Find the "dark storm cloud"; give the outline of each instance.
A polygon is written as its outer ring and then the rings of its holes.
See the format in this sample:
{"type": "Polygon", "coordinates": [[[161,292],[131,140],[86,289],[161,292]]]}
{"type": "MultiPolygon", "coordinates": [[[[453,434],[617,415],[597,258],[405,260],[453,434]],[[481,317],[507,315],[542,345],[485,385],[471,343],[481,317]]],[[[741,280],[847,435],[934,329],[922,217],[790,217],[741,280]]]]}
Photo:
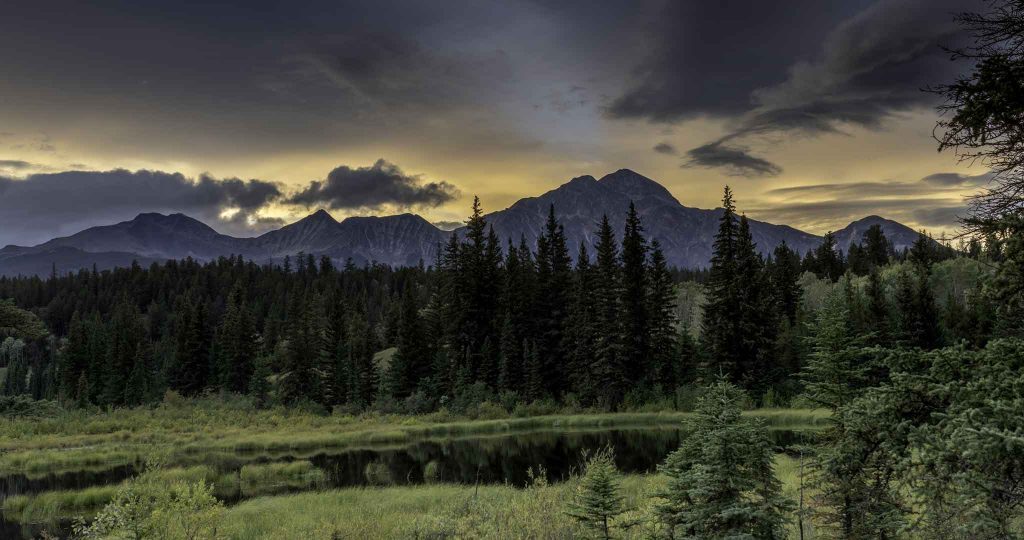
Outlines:
{"type": "Polygon", "coordinates": [[[766,2],[758,0],[726,1],[709,2],[666,2],[646,30],[652,35],[646,56],[634,69],[631,86],[611,103],[608,113],[615,118],[641,118],[661,122],[670,122],[702,116],[732,116],[746,112],[753,107],[752,93],[757,89],[782,82],[786,76],[786,70],[793,62],[814,52],[808,47],[821,42],[830,28],[863,6],[863,2],[823,2],[819,0],[791,0],[784,2],[766,2]]]}
{"type": "Polygon", "coordinates": [[[728,146],[719,141],[711,143],[687,151],[688,160],[682,166],[690,167],[723,168],[728,175],[738,176],[776,176],[783,171],[780,167],[764,159],[752,156],[745,147],[728,146]]]}
{"type": "Polygon", "coordinates": [[[666,142],[661,142],[654,146],[653,150],[658,153],[668,155],[676,155],[678,152],[675,146],[666,142]]]}
{"type": "Polygon", "coordinates": [[[77,171],[31,175],[21,180],[0,177],[0,243],[35,244],[55,236],[72,233],[89,226],[107,224],[131,218],[141,212],[183,212],[218,227],[225,232],[240,233],[253,232],[247,221],[258,209],[280,198],[281,192],[275,184],[261,180],[215,179],[205,175],[193,181],[181,174],[142,170],[135,172],[119,169],[101,172],[77,171]],[[220,221],[220,213],[230,209],[239,209],[231,219],[220,221]]]}
{"type": "Polygon", "coordinates": [[[731,126],[727,134],[688,153],[691,165],[723,167],[737,174],[736,164],[752,164],[751,173],[780,170],[777,165],[743,150],[736,140],[785,133],[810,136],[841,131],[844,124],[879,130],[894,114],[934,105],[936,97],[920,89],[952,80],[962,67],[951,62],[940,46],[957,46],[963,38],[952,17],[967,8],[963,0],[881,0],[869,5],[857,2],[830,3],[817,1],[767,2],[752,0],[729,2],[667,2],[660,33],[646,60],[637,69],[637,82],[611,103],[608,113],[615,118],[640,118],[658,122],[674,122],[702,116],[725,117],[731,126]],[[796,14],[799,24],[791,22],[796,14]]]}
{"type": "Polygon", "coordinates": [[[435,207],[455,199],[461,194],[454,185],[444,181],[425,181],[418,175],[408,175],[397,166],[380,158],[372,166],[352,168],[347,166],[341,166],[330,172],[324,181],[312,181],[309,186],[287,199],[288,203],[310,207],[323,206],[333,209],[379,208],[388,205],[402,208],[417,207],[435,207]]]}

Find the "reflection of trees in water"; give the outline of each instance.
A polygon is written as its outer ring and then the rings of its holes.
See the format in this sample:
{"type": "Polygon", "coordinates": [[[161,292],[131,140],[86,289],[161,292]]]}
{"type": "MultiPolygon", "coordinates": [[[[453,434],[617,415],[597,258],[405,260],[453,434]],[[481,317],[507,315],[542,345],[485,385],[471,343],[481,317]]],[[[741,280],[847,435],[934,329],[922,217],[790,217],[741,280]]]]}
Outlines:
{"type": "Polygon", "coordinates": [[[528,469],[543,467],[552,481],[562,481],[581,466],[581,456],[585,450],[593,451],[608,446],[614,449],[618,468],[627,473],[652,472],[679,443],[681,435],[678,429],[644,429],[562,433],[548,431],[472,439],[420,442],[401,449],[351,451],[333,455],[322,455],[312,458],[313,464],[324,469],[332,486],[358,485],[367,482],[366,467],[386,468],[391,479],[399,484],[424,482],[424,469],[429,465],[433,481],[467,483],[507,483],[518,486],[526,485],[528,469]]]}

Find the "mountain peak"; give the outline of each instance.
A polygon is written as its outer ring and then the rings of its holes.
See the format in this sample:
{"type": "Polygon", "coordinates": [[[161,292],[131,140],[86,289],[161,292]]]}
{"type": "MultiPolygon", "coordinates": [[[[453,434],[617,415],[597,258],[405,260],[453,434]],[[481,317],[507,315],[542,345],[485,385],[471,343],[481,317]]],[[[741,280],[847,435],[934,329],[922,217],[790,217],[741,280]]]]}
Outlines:
{"type": "Polygon", "coordinates": [[[657,199],[678,204],[678,200],[661,184],[630,169],[620,169],[601,178],[598,182],[608,188],[627,196],[634,201],[638,201],[648,198],[657,199]]]}
{"type": "Polygon", "coordinates": [[[322,208],[320,208],[315,212],[304,218],[302,221],[327,221],[337,223],[337,220],[328,212],[322,208]]]}

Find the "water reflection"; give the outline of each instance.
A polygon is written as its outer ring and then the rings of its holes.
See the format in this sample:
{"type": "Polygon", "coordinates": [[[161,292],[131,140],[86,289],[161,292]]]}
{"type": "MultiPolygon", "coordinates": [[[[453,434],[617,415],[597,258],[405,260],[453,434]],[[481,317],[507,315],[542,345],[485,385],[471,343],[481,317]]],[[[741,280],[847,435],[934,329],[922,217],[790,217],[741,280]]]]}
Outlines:
{"type": "MultiPolygon", "coordinates": [[[[430,482],[465,483],[505,483],[516,486],[526,485],[529,470],[544,470],[550,482],[562,481],[579,468],[583,452],[610,446],[615,452],[617,466],[625,473],[653,473],[686,434],[682,429],[645,428],[583,431],[544,431],[460,439],[426,440],[399,447],[373,448],[327,451],[310,455],[247,456],[239,455],[205,461],[220,473],[237,473],[245,463],[307,459],[326,473],[324,487],[342,487],[372,485],[403,485],[430,482]]],[[[28,478],[21,474],[0,478],[0,501],[9,496],[61,489],[72,490],[120,482],[136,473],[139,467],[130,465],[102,471],[85,471],[28,478]]],[[[6,519],[0,513],[0,538],[28,538],[40,532],[40,526],[23,526],[6,519]]],[[[779,452],[783,451],[807,438],[801,432],[775,430],[770,432],[779,452]]],[[[49,524],[48,531],[67,534],[67,521],[62,524],[49,524]]],[[[227,503],[235,502],[244,495],[224,497],[227,503]]],[[[297,491],[295,486],[282,485],[280,491],[297,491]]]]}

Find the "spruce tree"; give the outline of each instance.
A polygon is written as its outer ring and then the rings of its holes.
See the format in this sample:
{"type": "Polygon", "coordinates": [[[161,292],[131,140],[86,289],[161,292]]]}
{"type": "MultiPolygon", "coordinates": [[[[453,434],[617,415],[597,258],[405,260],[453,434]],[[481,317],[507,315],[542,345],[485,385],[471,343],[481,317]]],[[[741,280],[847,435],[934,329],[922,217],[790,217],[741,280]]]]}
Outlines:
{"type": "Polygon", "coordinates": [[[244,299],[244,290],[239,282],[228,296],[228,303],[217,335],[219,343],[217,349],[220,386],[230,392],[245,393],[252,374],[252,366],[255,355],[255,330],[244,299]]]}
{"type": "Polygon", "coordinates": [[[863,234],[863,246],[866,257],[870,265],[877,267],[884,266],[888,261],[892,249],[879,224],[874,224],[863,234]]]}
{"type": "Polygon", "coordinates": [[[424,378],[429,377],[431,355],[426,343],[426,339],[414,292],[410,290],[403,295],[397,340],[397,350],[392,357],[388,372],[388,390],[394,398],[403,399],[413,393],[424,378]]]}
{"type": "Polygon", "coordinates": [[[628,384],[640,383],[642,379],[651,376],[652,366],[648,366],[650,352],[648,320],[649,311],[647,254],[648,248],[641,221],[634,204],[631,202],[627,214],[621,246],[621,285],[622,297],[621,302],[622,318],[620,326],[624,373],[628,384]]]}
{"type": "Polygon", "coordinates": [[[624,498],[620,492],[620,475],[614,463],[614,455],[610,447],[598,451],[587,459],[582,476],[575,491],[573,499],[569,502],[567,514],[581,524],[597,538],[608,540],[612,538],[612,532],[615,527],[614,520],[624,512],[624,498]]]}
{"type": "Polygon", "coordinates": [[[616,240],[607,216],[603,216],[598,232],[597,255],[594,270],[593,300],[596,306],[595,319],[595,327],[594,358],[591,369],[591,375],[596,391],[597,402],[602,406],[609,408],[618,406],[624,397],[627,381],[625,376],[621,326],[621,316],[622,310],[620,304],[622,298],[621,273],[616,240]]]}
{"type": "Polygon", "coordinates": [[[785,538],[786,514],[793,504],[781,494],[781,486],[773,471],[774,456],[773,447],[763,422],[742,417],[743,392],[727,382],[718,382],[707,389],[699,400],[696,415],[689,423],[689,432],[677,450],[670,455],[659,469],[669,480],[655,509],[662,536],[668,538],[731,539],[744,538],[773,540],[785,538]]]}
{"type": "Polygon", "coordinates": [[[548,217],[541,235],[538,239],[536,259],[537,270],[536,285],[536,307],[537,353],[541,370],[543,370],[546,390],[551,396],[560,396],[567,388],[566,376],[564,363],[567,356],[565,349],[565,327],[567,323],[569,307],[569,295],[572,285],[570,260],[563,227],[557,221],[554,206],[549,207],[548,217]]]}
{"type": "Polygon", "coordinates": [[[594,296],[594,274],[586,244],[581,241],[576,264],[574,285],[566,334],[569,373],[571,387],[581,402],[590,405],[596,401],[596,385],[592,375],[592,365],[596,356],[595,344],[599,338],[597,326],[597,303],[594,296]]]}
{"type": "Polygon", "coordinates": [[[663,392],[672,392],[680,381],[677,377],[680,373],[679,360],[680,355],[675,307],[676,296],[674,287],[664,254],[659,243],[655,239],[651,246],[649,286],[646,301],[649,354],[647,378],[661,388],[663,392]]]}
{"type": "Polygon", "coordinates": [[[738,226],[731,189],[726,185],[724,192],[719,228],[714,241],[711,265],[705,286],[707,299],[702,320],[702,338],[713,362],[712,371],[733,374],[740,360],[740,351],[737,346],[739,342],[739,330],[737,317],[741,308],[741,292],[739,288],[736,255],[738,240],[738,226]]]}

